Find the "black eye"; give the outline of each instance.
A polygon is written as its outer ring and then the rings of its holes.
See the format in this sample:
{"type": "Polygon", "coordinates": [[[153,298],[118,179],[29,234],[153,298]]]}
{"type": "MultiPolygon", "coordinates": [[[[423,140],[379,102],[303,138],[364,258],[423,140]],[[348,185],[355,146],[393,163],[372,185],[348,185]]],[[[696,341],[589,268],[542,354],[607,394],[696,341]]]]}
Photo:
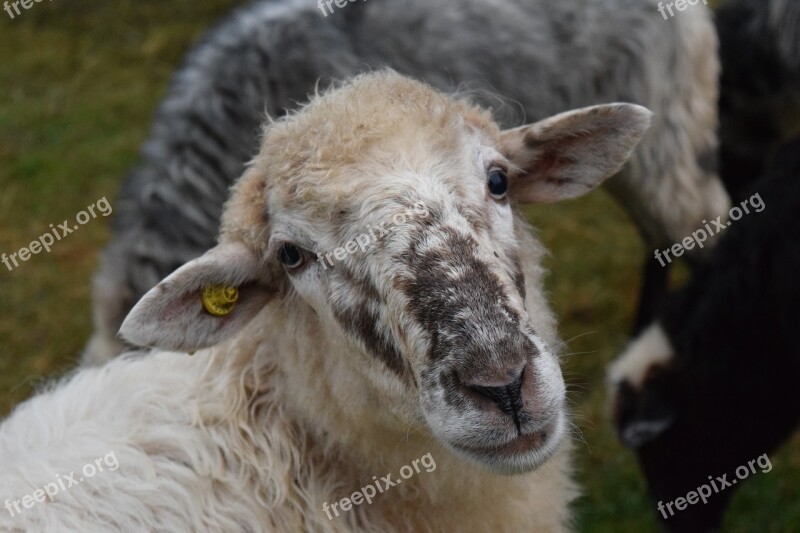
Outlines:
{"type": "Polygon", "coordinates": [[[289,269],[295,269],[300,267],[304,262],[304,255],[300,249],[294,245],[286,243],[281,246],[278,253],[280,261],[289,269]]]}
{"type": "Polygon", "coordinates": [[[489,174],[487,182],[488,189],[493,198],[500,201],[506,197],[508,188],[508,182],[506,174],[500,169],[492,169],[489,174]]]}

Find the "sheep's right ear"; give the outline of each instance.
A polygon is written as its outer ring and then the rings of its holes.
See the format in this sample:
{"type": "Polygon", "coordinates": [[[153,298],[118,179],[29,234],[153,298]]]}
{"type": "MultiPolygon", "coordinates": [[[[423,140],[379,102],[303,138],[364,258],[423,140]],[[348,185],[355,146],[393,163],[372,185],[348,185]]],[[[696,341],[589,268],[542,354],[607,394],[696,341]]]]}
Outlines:
{"type": "Polygon", "coordinates": [[[219,245],[181,267],[144,295],[127,316],[120,329],[120,335],[134,345],[189,352],[212,346],[228,338],[252,320],[274,294],[265,278],[265,270],[255,253],[241,243],[228,243],[219,245]],[[221,297],[215,290],[228,292],[221,297]]]}

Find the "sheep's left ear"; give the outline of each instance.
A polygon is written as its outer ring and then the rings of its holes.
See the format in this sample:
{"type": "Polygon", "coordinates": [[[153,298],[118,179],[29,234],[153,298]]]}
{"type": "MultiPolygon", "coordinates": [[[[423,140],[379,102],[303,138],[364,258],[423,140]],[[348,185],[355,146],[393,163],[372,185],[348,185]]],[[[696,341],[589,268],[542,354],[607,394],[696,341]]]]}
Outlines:
{"type": "Polygon", "coordinates": [[[653,114],[647,109],[638,105],[617,103],[584,108],[560,114],[536,123],[505,131],[501,135],[501,152],[523,172],[510,180],[510,195],[513,200],[521,202],[547,203],[578,197],[591,190],[620,170],[648,129],[653,114]]]}
{"type": "Polygon", "coordinates": [[[243,244],[234,242],[219,245],[178,269],[143,296],[130,312],[121,326],[120,335],[134,345],[189,352],[212,346],[231,336],[253,319],[274,294],[265,269],[256,254],[243,244]]]}

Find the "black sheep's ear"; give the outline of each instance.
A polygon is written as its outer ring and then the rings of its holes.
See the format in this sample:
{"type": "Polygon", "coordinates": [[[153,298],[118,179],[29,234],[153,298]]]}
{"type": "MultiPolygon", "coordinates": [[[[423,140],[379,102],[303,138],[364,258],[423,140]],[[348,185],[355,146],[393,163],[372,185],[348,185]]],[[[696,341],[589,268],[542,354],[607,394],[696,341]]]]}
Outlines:
{"type": "Polygon", "coordinates": [[[641,390],[637,390],[626,381],[619,383],[616,390],[615,407],[615,416],[619,437],[623,444],[630,448],[638,448],[657,438],[669,429],[673,424],[676,418],[676,411],[671,380],[669,378],[669,371],[660,367],[652,367],[641,390]]]}

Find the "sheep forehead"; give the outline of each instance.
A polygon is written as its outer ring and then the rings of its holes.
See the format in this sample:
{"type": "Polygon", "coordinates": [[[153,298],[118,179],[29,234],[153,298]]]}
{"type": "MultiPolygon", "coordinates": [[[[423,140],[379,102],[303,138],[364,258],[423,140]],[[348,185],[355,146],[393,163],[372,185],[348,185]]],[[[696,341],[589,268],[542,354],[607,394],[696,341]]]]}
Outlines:
{"type": "Polygon", "coordinates": [[[369,183],[362,178],[374,177],[378,179],[389,174],[404,162],[409,166],[422,166],[440,154],[457,154],[472,133],[479,131],[491,140],[497,137],[498,129],[487,112],[441,93],[426,85],[389,72],[363,76],[318,97],[298,112],[268,126],[260,159],[270,196],[323,211],[356,194],[369,183]]]}
{"type": "MultiPolygon", "coordinates": [[[[388,71],[361,76],[314,99],[299,111],[267,126],[261,152],[235,186],[224,213],[221,239],[238,239],[263,250],[272,224],[283,212],[290,221],[308,220],[310,226],[330,226],[340,212],[350,213],[349,220],[369,221],[369,216],[353,216],[357,211],[363,215],[376,206],[383,206],[382,217],[390,212],[392,205],[387,199],[405,197],[394,206],[441,197],[434,188],[437,183],[450,191],[450,197],[460,202],[473,221],[479,218],[481,197],[464,185],[466,165],[453,163],[467,161],[465,155],[478,141],[491,143],[497,139],[500,131],[487,111],[447,96],[426,85],[388,71]]],[[[339,235],[347,229],[338,227],[339,235]]]]}

